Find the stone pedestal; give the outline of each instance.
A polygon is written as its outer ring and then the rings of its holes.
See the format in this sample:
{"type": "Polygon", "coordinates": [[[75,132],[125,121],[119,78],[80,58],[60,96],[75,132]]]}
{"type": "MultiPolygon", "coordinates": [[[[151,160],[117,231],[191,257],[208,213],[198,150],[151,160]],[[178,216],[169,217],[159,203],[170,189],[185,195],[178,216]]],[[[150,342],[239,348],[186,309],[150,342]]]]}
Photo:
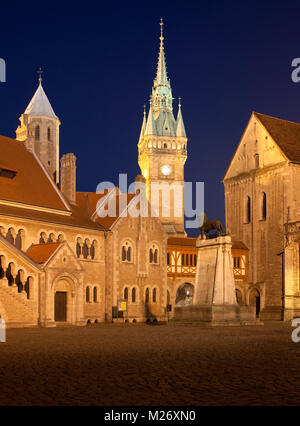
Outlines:
{"type": "Polygon", "coordinates": [[[209,325],[230,325],[253,324],[257,323],[255,311],[255,307],[245,306],[240,306],[237,304],[236,297],[231,249],[232,244],[230,236],[221,236],[217,238],[208,240],[197,239],[198,254],[194,296],[193,305],[189,306],[175,308],[174,321],[185,322],[198,322],[209,325]]]}

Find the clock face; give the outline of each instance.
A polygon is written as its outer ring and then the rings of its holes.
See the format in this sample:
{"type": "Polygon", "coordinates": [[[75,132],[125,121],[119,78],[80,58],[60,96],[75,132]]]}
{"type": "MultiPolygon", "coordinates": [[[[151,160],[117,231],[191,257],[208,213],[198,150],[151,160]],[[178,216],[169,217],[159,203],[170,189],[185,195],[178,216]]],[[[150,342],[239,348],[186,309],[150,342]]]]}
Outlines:
{"type": "Polygon", "coordinates": [[[166,176],[170,175],[171,171],[171,170],[170,166],[166,165],[163,165],[161,169],[162,174],[166,176]]]}

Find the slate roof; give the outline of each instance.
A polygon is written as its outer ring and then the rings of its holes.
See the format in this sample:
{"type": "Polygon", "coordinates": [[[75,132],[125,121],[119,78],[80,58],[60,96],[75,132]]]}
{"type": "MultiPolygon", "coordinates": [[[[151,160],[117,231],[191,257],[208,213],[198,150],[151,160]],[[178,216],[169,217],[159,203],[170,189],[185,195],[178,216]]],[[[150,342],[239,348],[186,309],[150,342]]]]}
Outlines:
{"type": "Polygon", "coordinates": [[[36,115],[41,115],[50,117],[55,118],[57,118],[49,101],[47,97],[41,84],[40,82],[39,86],[34,95],[25,111],[25,114],[36,115]]]}

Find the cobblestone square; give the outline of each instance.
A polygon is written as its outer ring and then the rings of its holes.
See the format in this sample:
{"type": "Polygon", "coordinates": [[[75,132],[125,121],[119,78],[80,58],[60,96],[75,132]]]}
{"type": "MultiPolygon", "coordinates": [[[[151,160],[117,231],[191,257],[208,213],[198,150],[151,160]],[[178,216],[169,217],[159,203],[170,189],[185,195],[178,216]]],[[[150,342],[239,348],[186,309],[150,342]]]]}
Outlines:
{"type": "Polygon", "coordinates": [[[193,325],[124,325],[119,326],[105,325],[78,328],[28,329],[7,329],[7,343],[0,343],[0,405],[98,405],[102,406],[123,405],[143,406],[222,405],[300,405],[300,344],[291,342],[291,324],[274,323],[262,326],[205,328],[193,325]]]}

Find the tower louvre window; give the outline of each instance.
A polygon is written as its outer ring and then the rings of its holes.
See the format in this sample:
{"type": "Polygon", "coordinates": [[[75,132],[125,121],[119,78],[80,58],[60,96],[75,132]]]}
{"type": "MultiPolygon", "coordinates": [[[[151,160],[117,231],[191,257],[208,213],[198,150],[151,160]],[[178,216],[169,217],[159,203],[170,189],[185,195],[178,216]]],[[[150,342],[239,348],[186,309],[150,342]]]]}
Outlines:
{"type": "Polygon", "coordinates": [[[263,192],[262,197],[262,203],[261,207],[262,209],[261,214],[262,220],[266,220],[267,216],[267,200],[266,193],[263,192]]]}
{"type": "Polygon", "coordinates": [[[251,200],[249,196],[246,198],[245,213],[245,221],[246,223],[250,223],[251,221],[251,200]]]}
{"type": "Polygon", "coordinates": [[[51,130],[49,127],[47,130],[47,135],[48,141],[51,141],[51,130]]]}
{"type": "Polygon", "coordinates": [[[40,139],[40,127],[38,124],[35,128],[35,140],[39,141],[40,139]]]}

